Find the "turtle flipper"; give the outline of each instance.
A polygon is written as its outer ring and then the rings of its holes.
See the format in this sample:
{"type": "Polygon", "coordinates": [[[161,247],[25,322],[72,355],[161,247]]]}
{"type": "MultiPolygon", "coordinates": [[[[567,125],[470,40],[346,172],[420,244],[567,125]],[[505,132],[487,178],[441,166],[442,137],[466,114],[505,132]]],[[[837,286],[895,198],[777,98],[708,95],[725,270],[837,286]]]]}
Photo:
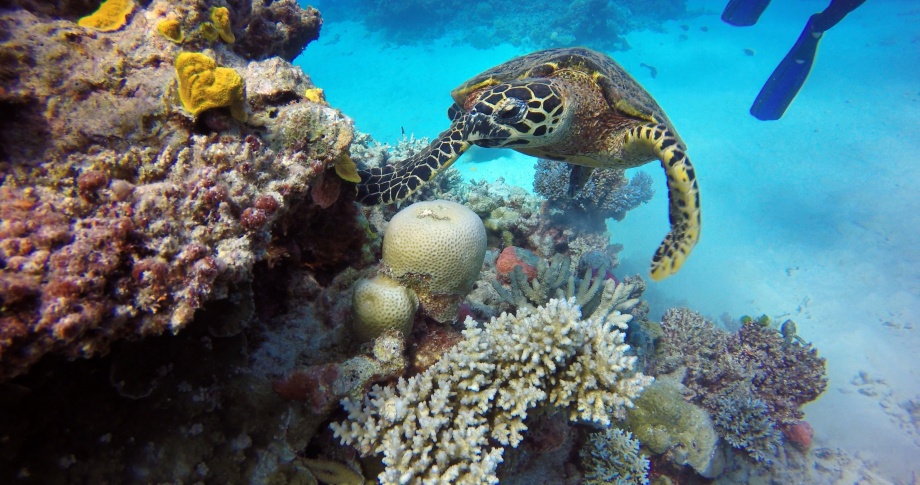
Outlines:
{"type": "Polygon", "coordinates": [[[371,205],[395,203],[408,197],[424,184],[432,179],[441,171],[447,168],[459,158],[471,145],[466,139],[464,118],[456,118],[448,130],[444,131],[426,148],[411,158],[401,161],[395,166],[376,167],[358,171],[361,180],[357,185],[357,201],[366,205],[371,205]]]}
{"type": "Polygon", "coordinates": [[[693,167],[682,145],[668,127],[662,124],[650,124],[630,128],[626,136],[626,145],[631,151],[637,149],[651,150],[661,162],[666,174],[669,193],[669,218],[671,229],[655,253],[652,259],[650,274],[653,280],[661,280],[677,272],[689,255],[699,239],[701,224],[699,190],[693,167]]]}

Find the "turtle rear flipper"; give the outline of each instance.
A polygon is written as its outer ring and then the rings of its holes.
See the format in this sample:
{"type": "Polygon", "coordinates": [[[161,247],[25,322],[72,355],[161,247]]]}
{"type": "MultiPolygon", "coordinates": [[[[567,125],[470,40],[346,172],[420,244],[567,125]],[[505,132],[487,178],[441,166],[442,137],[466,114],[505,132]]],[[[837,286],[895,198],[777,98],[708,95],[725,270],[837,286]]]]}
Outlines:
{"type": "Polygon", "coordinates": [[[466,139],[463,118],[456,118],[449,129],[439,134],[438,138],[414,156],[400,162],[395,166],[376,167],[358,171],[361,180],[357,185],[357,201],[365,205],[373,205],[395,203],[408,197],[441,171],[446,169],[460,157],[471,145],[466,139]]]}
{"type": "Polygon", "coordinates": [[[661,162],[666,174],[669,193],[669,218],[671,230],[666,236],[652,258],[650,273],[652,279],[659,281],[677,272],[689,255],[698,241],[701,227],[699,192],[694,169],[681,144],[666,125],[658,124],[645,124],[633,128],[626,134],[626,145],[633,149],[637,148],[650,150],[661,162]]]}

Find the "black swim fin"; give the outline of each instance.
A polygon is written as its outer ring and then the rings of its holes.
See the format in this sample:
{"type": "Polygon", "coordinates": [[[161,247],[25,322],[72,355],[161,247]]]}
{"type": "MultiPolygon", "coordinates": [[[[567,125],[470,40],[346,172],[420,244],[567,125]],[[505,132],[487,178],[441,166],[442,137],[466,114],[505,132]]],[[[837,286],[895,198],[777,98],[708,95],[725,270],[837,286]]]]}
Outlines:
{"type": "Polygon", "coordinates": [[[727,23],[734,26],[753,26],[770,3],[770,0],[731,0],[722,13],[721,19],[727,23]]]}

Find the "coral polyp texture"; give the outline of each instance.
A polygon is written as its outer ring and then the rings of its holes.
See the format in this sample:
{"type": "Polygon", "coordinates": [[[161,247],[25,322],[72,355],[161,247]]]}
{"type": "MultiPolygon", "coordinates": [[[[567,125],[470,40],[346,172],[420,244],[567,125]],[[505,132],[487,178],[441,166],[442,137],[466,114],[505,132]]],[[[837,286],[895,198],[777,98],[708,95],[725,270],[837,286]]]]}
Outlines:
{"type": "Polygon", "coordinates": [[[184,108],[195,116],[208,109],[224,107],[229,107],[234,118],[243,121],[247,120],[244,104],[244,86],[242,78],[235,70],[217,66],[213,59],[201,53],[189,53],[185,52],[178,55],[175,62],[175,66],[178,82],[180,99],[184,108]]]}
{"type": "Polygon", "coordinates": [[[93,14],[79,19],[78,24],[82,27],[86,27],[105,32],[117,30],[123,27],[127,22],[127,18],[135,6],[133,0],[105,0],[93,14]]]}
{"type": "Polygon", "coordinates": [[[401,285],[396,281],[384,275],[377,275],[372,278],[359,280],[355,285],[352,301],[353,305],[354,322],[353,327],[355,340],[362,342],[371,340],[389,330],[397,331],[403,335],[408,335],[418,306],[418,298],[414,291],[401,285]]]}
{"type": "MultiPolygon", "coordinates": [[[[0,124],[0,381],[22,373],[49,352],[71,359],[105,354],[114,342],[180,331],[206,302],[226,297],[234,284],[252,279],[254,266],[273,253],[272,229],[279,220],[307,230],[330,216],[309,202],[309,190],[327,170],[334,179],[335,161],[346,154],[353,135],[351,121],[333,108],[306,100],[302,94],[315,87],[306,74],[280,58],[254,62],[230,50],[252,42],[264,43],[262,52],[274,56],[277,42],[293,49],[292,40],[277,29],[304,29],[302,21],[317,13],[284,1],[265,8],[259,1],[239,5],[240,22],[265,9],[288,8],[292,25],[275,27],[276,40],[242,38],[204,53],[180,53],[180,46],[164,38],[155,26],[170,19],[206,19],[210,13],[208,2],[192,3],[155,0],[136,7],[132,15],[146,21],[129,23],[117,31],[99,33],[58,17],[63,14],[76,18],[66,1],[61,12],[47,11],[43,2],[20,1],[0,13],[0,28],[4,33],[0,104],[6,115],[0,124]],[[254,86],[248,125],[237,120],[222,105],[239,116],[244,84],[254,86]],[[293,130],[286,123],[316,135],[308,140],[291,140],[274,134],[293,130]],[[199,115],[194,123],[181,113],[180,97],[199,115]],[[297,109],[310,114],[295,120],[277,113],[297,109]],[[178,58],[181,89],[177,90],[173,61],[178,58]]],[[[326,256],[322,264],[348,266],[347,262],[326,256]]],[[[329,239],[340,255],[349,246],[329,239]]],[[[308,250],[297,255],[312,258],[308,250]]]]}
{"type": "Polygon", "coordinates": [[[390,221],[384,234],[382,250],[383,273],[416,292],[427,315],[441,322],[449,322],[455,318],[460,304],[478,278],[484,259],[486,247],[486,232],[481,220],[474,212],[462,205],[452,201],[436,200],[415,203],[398,212],[390,221]]]}
{"type": "Polygon", "coordinates": [[[504,446],[518,447],[527,428],[523,420],[538,407],[556,408],[571,420],[592,422],[607,426],[612,420],[625,417],[625,412],[651,379],[634,370],[636,358],[628,355],[623,333],[630,318],[608,306],[584,320],[573,300],[552,300],[536,310],[522,309],[515,315],[503,314],[482,326],[468,317],[462,339],[428,370],[391,386],[375,386],[362,400],[347,399],[342,402],[349,415],[345,422],[332,424],[333,432],[345,444],[354,445],[363,456],[382,452],[385,469],[378,477],[381,483],[448,483],[469,484],[498,483],[496,469],[503,458],[504,446]]]}

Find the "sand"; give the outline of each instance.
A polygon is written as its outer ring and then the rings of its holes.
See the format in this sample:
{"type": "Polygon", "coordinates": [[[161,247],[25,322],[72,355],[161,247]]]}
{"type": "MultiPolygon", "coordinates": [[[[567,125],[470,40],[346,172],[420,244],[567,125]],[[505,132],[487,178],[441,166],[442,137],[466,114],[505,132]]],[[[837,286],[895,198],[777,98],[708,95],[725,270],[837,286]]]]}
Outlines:
{"type": "MultiPolygon", "coordinates": [[[[874,464],[881,477],[907,484],[920,472],[920,266],[920,166],[915,155],[920,151],[920,28],[920,9],[913,1],[869,1],[824,36],[809,81],[781,121],[761,122],[747,112],[761,86],[799,34],[808,16],[828,5],[826,1],[774,2],[754,28],[727,26],[718,19],[724,2],[690,1],[689,8],[704,14],[665,25],[665,32],[637,32],[627,37],[633,49],[611,54],[658,99],[688,145],[702,190],[703,236],[681,273],[661,283],[651,283],[646,294],[655,316],[674,305],[688,306],[712,317],[768,314],[776,320],[795,319],[800,333],[828,359],[829,389],[806,409],[806,418],[816,430],[815,446],[838,448],[874,464]],[[641,62],[657,68],[655,79],[641,62]]],[[[467,78],[525,50],[504,44],[484,51],[442,40],[417,46],[391,45],[356,23],[328,18],[320,41],[310,45],[297,62],[325,92],[330,103],[355,119],[358,128],[387,143],[395,143],[402,133],[433,137],[448,126],[449,91],[467,78]]],[[[640,168],[653,176],[657,193],[652,202],[629,213],[624,221],[609,224],[613,242],[624,244],[620,273],[646,273],[650,256],[667,230],[665,177],[656,163],[640,168]]],[[[456,164],[466,179],[497,179],[531,189],[534,159],[504,150],[474,150],[456,164]]]]}

